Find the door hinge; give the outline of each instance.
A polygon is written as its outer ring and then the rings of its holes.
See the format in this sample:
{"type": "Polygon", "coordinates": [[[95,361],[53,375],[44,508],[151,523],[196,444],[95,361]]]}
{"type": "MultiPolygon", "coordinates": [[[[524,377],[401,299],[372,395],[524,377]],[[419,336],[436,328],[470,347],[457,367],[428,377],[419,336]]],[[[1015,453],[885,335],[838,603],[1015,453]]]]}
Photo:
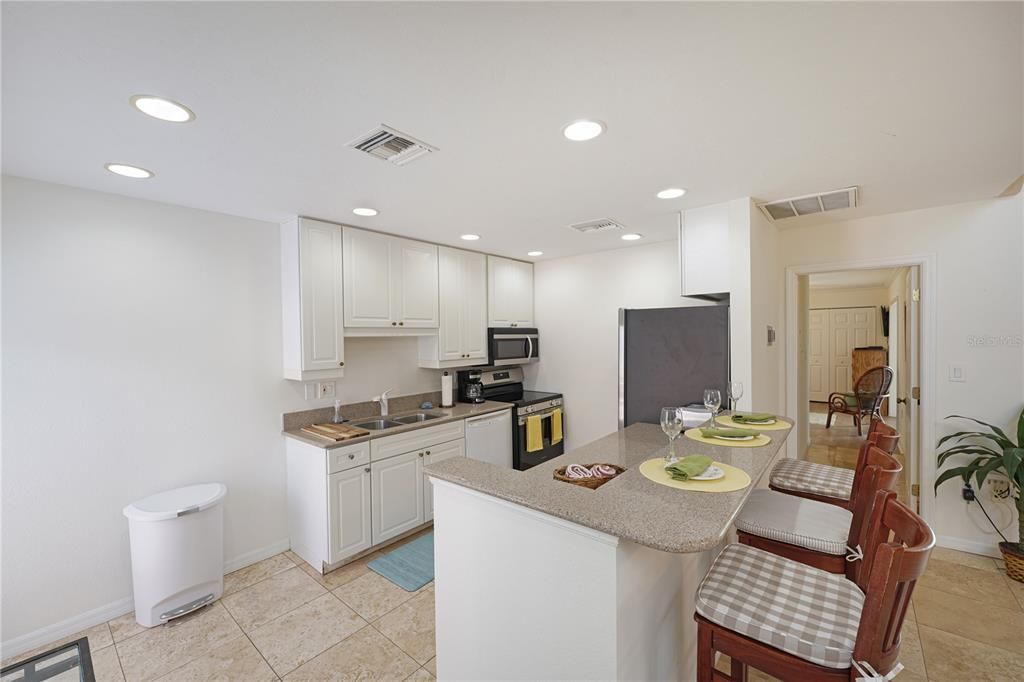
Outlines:
{"type": "Polygon", "coordinates": [[[912,300],[915,302],[919,302],[921,298],[921,293],[920,289],[913,289],[912,294],[912,300]]]}
{"type": "Polygon", "coordinates": [[[920,401],[920,387],[914,386],[916,387],[912,387],[911,391],[911,395],[912,399],[920,401]]]}
{"type": "Polygon", "coordinates": [[[911,485],[911,495],[916,498],[920,496],[920,485],[915,483],[911,485]]]}

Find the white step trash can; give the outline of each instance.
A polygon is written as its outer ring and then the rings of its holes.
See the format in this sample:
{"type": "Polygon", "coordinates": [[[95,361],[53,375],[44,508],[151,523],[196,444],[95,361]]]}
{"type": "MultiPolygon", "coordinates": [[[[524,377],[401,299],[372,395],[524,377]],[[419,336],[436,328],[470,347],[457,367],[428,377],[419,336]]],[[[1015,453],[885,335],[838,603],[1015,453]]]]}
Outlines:
{"type": "Polygon", "coordinates": [[[219,482],[184,487],[155,494],[126,506],[123,511],[129,522],[135,617],[140,625],[150,627],[164,623],[193,611],[219,598],[223,592],[223,500],[228,488],[219,482]]]}

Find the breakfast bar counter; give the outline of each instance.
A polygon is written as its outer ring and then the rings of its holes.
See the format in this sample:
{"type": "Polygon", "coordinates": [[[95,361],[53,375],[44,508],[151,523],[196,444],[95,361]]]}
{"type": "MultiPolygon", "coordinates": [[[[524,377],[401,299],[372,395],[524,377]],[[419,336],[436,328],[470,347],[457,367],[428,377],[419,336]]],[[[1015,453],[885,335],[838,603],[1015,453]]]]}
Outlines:
{"type": "Polygon", "coordinates": [[[720,493],[674,489],[647,479],[639,470],[640,463],[665,454],[668,441],[658,425],[637,423],[526,471],[509,470],[466,458],[453,458],[425,469],[433,485],[435,536],[437,667],[439,679],[578,679],[693,680],[696,672],[696,630],[693,618],[697,586],[728,537],[733,521],[749,494],[776,461],[791,427],[762,432],[772,440],[759,448],[702,443],[682,436],[675,442],[678,455],[702,454],[746,472],[753,482],[743,490],[720,493]],[[554,469],[571,464],[614,464],[626,470],[595,490],[553,479],[554,469]]]}

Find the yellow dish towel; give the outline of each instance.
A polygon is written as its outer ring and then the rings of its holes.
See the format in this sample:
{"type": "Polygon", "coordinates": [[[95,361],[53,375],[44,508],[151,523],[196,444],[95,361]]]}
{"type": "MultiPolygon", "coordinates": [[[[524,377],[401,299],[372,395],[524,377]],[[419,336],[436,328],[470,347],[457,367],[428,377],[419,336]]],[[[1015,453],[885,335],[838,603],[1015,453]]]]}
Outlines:
{"type": "Polygon", "coordinates": [[[527,416],[526,427],[526,447],[528,453],[536,452],[543,449],[542,417],[538,415],[527,416]]]}
{"type": "Polygon", "coordinates": [[[551,444],[554,445],[560,443],[563,437],[562,430],[562,410],[559,408],[555,408],[551,414],[551,444]]]}

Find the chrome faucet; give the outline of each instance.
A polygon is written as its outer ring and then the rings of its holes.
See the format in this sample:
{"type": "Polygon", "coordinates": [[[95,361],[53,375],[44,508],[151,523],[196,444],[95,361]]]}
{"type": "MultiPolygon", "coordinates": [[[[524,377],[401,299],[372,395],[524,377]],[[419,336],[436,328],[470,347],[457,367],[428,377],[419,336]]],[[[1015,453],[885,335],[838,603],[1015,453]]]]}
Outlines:
{"type": "Polygon", "coordinates": [[[380,416],[385,417],[389,415],[388,397],[388,393],[394,389],[387,389],[380,394],[382,395],[372,398],[372,402],[380,402],[380,416]]]}

